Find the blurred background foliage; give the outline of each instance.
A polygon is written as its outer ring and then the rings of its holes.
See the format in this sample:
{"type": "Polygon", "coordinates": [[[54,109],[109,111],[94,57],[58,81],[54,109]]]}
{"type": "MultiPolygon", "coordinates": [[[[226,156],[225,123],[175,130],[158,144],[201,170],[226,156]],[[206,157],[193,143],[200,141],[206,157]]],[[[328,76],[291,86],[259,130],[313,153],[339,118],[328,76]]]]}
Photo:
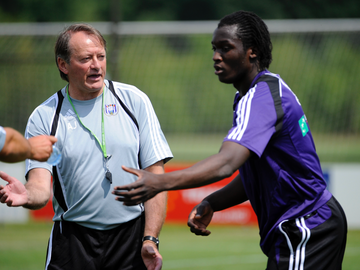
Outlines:
{"type": "Polygon", "coordinates": [[[110,21],[114,20],[133,21],[199,20],[217,20],[227,14],[240,9],[252,11],[256,13],[264,19],[287,19],[310,18],[355,18],[359,16],[360,12],[359,0],[304,0],[300,1],[278,0],[261,0],[257,1],[233,0],[187,0],[104,0],[100,1],[96,0],[53,0],[49,1],[41,0],[0,0],[0,22],[38,22],[83,21],[110,21]]]}
{"type": "MultiPolygon", "coordinates": [[[[115,72],[108,65],[107,78],[135,85],[150,97],[164,131],[167,137],[176,136],[171,142],[173,148],[180,147],[179,151],[184,150],[184,145],[188,145],[190,152],[204,143],[204,149],[209,149],[207,155],[219,150],[222,139],[232,125],[232,104],[235,93],[234,86],[220,83],[215,75],[212,67],[211,34],[199,34],[187,35],[137,35],[121,36],[120,51],[116,61],[120,64],[115,72]],[[215,138],[216,146],[212,147],[208,139],[215,138]]],[[[360,93],[358,92],[360,64],[356,59],[360,59],[360,37],[358,33],[272,33],[273,47],[273,61],[269,70],[279,74],[297,95],[304,109],[318,146],[324,144],[319,153],[323,161],[360,161],[360,93]]],[[[53,48],[56,36],[7,36],[0,39],[0,78],[2,85],[0,104],[0,121],[3,126],[11,126],[24,132],[28,117],[37,106],[66,84],[60,77],[54,61],[53,48]]],[[[110,41],[108,51],[112,50],[113,45],[110,41]]],[[[189,159],[189,153],[184,153],[184,158],[189,159]]],[[[197,159],[204,156],[193,156],[197,159]]]]}
{"type": "MultiPolygon", "coordinates": [[[[150,97],[165,133],[176,156],[181,160],[198,160],[218,151],[222,140],[232,123],[232,104],[235,91],[233,86],[219,83],[212,67],[211,34],[183,34],[151,35],[136,35],[105,36],[108,42],[108,78],[135,85],[150,97]]],[[[360,32],[344,32],[271,33],[273,44],[273,61],[269,70],[280,75],[299,98],[307,116],[322,161],[343,161],[360,162],[360,94],[358,90],[360,66],[360,32]]],[[[207,0],[121,0],[88,1],[76,0],[14,0],[10,1],[0,0],[0,22],[64,22],[83,21],[87,22],[106,21],[127,21],[218,20],[225,15],[240,9],[253,11],[265,19],[328,18],[350,18],[360,16],[360,6],[357,0],[334,1],[322,0],[287,1],[283,0],[243,1],[225,0],[221,1],[207,0]]],[[[0,103],[0,124],[24,131],[28,117],[37,106],[66,84],[60,77],[54,61],[53,50],[57,33],[52,36],[21,36],[9,35],[0,37],[0,79],[2,83],[0,103]]]]}

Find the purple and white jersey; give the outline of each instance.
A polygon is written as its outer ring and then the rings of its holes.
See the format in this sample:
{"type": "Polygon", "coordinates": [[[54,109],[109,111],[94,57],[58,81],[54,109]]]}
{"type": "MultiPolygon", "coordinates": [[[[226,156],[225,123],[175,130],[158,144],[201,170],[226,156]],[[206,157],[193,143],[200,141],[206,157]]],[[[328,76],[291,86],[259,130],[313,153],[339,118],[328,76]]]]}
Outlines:
{"type": "Polygon", "coordinates": [[[268,255],[277,226],[281,221],[292,219],[309,214],[323,205],[332,197],[331,193],[326,190],[326,183],[323,177],[322,171],[308,123],[299,101],[293,92],[279,76],[266,70],[258,74],[247,93],[242,98],[238,92],[235,97],[233,125],[224,141],[231,141],[241,144],[254,153],[239,170],[247,195],[258,218],[261,240],[261,247],[264,253],[268,255]]]}

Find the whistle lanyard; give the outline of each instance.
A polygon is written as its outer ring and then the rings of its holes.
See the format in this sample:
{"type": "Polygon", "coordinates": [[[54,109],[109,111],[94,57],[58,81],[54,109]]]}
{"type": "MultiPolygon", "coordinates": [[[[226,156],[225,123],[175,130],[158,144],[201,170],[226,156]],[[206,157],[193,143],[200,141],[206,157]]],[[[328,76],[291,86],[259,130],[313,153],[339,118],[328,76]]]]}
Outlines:
{"type": "Polygon", "coordinates": [[[101,124],[102,142],[98,139],[96,135],[87,127],[83,124],[72,102],[68,93],[68,89],[69,85],[67,85],[66,92],[67,97],[78,119],[82,126],[88,130],[93,136],[96,140],[100,146],[104,157],[106,169],[105,173],[105,177],[109,180],[110,184],[112,184],[112,174],[109,169],[108,162],[111,157],[111,155],[108,156],[106,150],[105,134],[104,123],[104,99],[105,91],[106,87],[103,88],[102,99],[102,104],[101,113],[102,111],[101,124]]]}
{"type": "Polygon", "coordinates": [[[72,102],[68,93],[69,90],[68,89],[69,85],[67,85],[66,94],[69,101],[78,119],[82,126],[88,130],[93,136],[99,144],[103,153],[105,159],[107,158],[106,145],[105,139],[104,120],[104,114],[103,110],[104,106],[104,101],[105,87],[103,88],[102,99],[102,107],[101,111],[102,113],[101,124],[102,142],[100,142],[100,141],[94,133],[87,127],[83,124],[72,102]]]}

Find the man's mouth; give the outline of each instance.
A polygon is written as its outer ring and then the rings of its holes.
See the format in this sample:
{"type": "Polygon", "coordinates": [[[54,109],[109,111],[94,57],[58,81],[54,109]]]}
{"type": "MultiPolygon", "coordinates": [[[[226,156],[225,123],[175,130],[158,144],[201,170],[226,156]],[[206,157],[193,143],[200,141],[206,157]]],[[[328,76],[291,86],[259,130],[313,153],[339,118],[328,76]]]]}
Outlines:
{"type": "Polygon", "coordinates": [[[87,77],[93,80],[99,79],[101,76],[101,74],[92,74],[87,77]]]}
{"type": "Polygon", "coordinates": [[[223,72],[223,70],[220,66],[216,65],[214,65],[215,73],[215,75],[218,75],[223,72]]]}

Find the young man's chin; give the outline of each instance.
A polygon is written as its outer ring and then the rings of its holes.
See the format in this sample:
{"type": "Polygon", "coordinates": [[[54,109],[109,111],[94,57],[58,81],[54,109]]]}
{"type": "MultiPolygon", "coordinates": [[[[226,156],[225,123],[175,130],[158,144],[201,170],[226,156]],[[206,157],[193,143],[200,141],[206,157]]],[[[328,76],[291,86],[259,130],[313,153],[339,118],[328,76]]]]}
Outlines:
{"type": "Polygon", "coordinates": [[[225,78],[223,78],[219,76],[218,78],[220,82],[227,84],[233,84],[233,81],[229,79],[225,78]]]}

